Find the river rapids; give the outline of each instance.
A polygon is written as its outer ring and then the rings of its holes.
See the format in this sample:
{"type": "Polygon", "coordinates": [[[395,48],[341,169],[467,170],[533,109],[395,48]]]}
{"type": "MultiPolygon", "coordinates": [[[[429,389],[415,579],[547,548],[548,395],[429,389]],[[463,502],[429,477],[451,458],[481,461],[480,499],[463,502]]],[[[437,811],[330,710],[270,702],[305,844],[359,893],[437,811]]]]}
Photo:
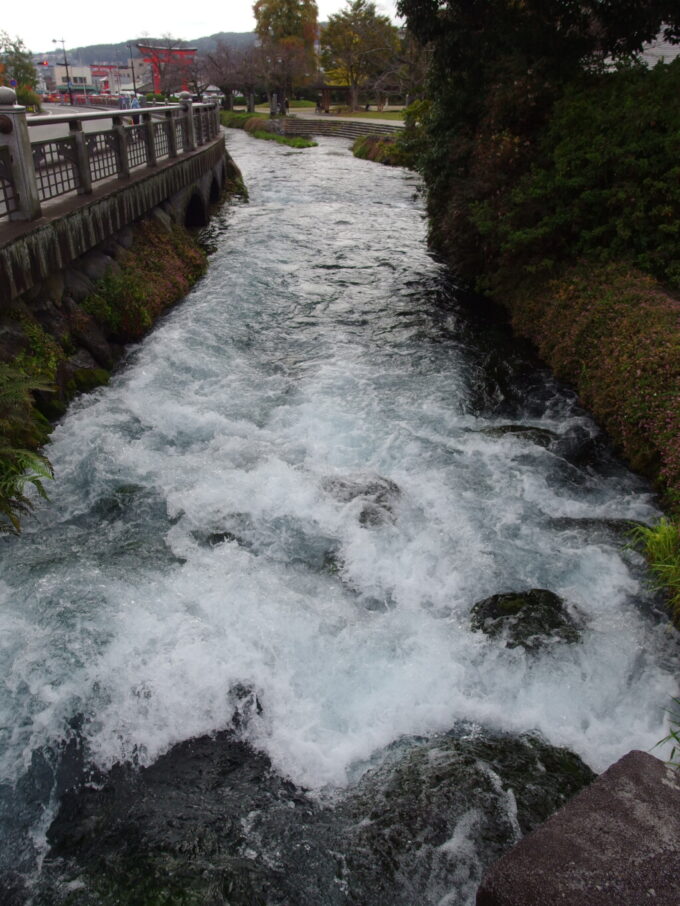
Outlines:
{"type": "Polygon", "coordinates": [[[459,291],[451,274],[428,254],[424,213],[416,175],[354,159],[340,139],[323,139],[315,150],[295,151],[230,130],[227,143],[249,189],[250,201],[224,206],[205,233],[211,252],[208,274],[128,357],[109,385],[79,399],[57,427],[47,452],[58,476],[20,538],[2,540],[0,787],[0,890],[15,904],[325,904],[470,906],[484,866],[565,798],[553,790],[540,808],[526,796],[570,759],[598,773],[632,748],[650,750],[665,734],[665,711],[677,689],[677,645],[624,532],[628,521],[652,522],[659,515],[649,486],[622,466],[572,392],[559,384],[510,334],[492,307],[459,291]],[[471,629],[470,608],[492,594],[544,588],[560,596],[579,627],[579,640],[530,650],[471,629]]]}

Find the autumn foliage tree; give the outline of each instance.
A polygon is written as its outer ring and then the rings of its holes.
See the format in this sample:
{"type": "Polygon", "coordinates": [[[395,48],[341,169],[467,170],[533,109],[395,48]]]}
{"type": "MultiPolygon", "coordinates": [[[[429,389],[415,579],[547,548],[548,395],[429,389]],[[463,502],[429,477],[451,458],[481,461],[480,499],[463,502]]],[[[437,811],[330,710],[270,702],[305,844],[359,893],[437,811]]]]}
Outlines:
{"type": "Polygon", "coordinates": [[[318,9],[314,0],[257,0],[253,7],[256,23],[256,33],[260,41],[269,85],[277,93],[279,105],[293,93],[294,87],[312,79],[316,71],[316,64],[314,47],[318,30],[318,9]]]}
{"type": "Polygon", "coordinates": [[[321,59],[327,80],[334,84],[347,86],[350,91],[350,104],[353,110],[357,109],[359,101],[359,91],[393,68],[399,47],[398,29],[392,25],[388,17],[377,14],[375,4],[366,0],[347,0],[346,8],[331,16],[321,35],[321,59]]]}

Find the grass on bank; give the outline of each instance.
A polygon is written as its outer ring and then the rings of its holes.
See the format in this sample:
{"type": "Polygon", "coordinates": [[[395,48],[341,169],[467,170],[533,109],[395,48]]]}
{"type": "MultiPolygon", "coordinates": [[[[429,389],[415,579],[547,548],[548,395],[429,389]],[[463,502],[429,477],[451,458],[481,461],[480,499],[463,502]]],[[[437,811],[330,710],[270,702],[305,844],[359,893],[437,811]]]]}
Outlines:
{"type": "Polygon", "coordinates": [[[676,624],[680,624],[680,525],[664,518],[653,527],[641,526],[634,526],[631,533],[634,544],[643,552],[648,562],[656,587],[666,592],[669,606],[676,624]]]}
{"type": "Polygon", "coordinates": [[[273,131],[270,119],[255,114],[230,111],[221,111],[220,116],[221,124],[228,127],[243,129],[255,138],[272,141],[298,149],[304,149],[318,146],[316,141],[298,136],[285,136],[273,131]]]}
{"type": "MultiPolygon", "coordinates": [[[[667,709],[670,716],[670,729],[668,735],[658,742],[657,747],[668,743],[672,743],[668,764],[676,768],[680,768],[680,710],[675,710],[667,709]]],[[[680,708],[680,698],[673,698],[673,703],[676,708],[680,708]]]]}
{"type": "Polygon", "coordinates": [[[313,147],[318,147],[318,142],[298,136],[286,136],[263,130],[256,130],[254,131],[248,131],[250,135],[258,139],[273,141],[293,148],[302,149],[313,147]]]}

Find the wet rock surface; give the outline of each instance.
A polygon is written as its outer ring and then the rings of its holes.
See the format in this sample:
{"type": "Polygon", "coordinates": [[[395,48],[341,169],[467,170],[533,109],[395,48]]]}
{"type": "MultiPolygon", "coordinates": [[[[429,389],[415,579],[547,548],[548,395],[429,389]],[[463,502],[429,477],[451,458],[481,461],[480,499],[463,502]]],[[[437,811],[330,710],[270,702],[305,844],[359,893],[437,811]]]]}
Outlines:
{"type": "Polygon", "coordinates": [[[532,589],[527,591],[494,595],[473,605],[471,612],[471,627],[473,631],[481,631],[490,636],[503,639],[508,648],[522,647],[529,651],[536,651],[547,645],[559,642],[577,642],[580,637],[580,631],[576,622],[567,610],[565,603],[560,597],[545,589],[532,589]]]}
{"type": "Polygon", "coordinates": [[[351,478],[334,477],[325,479],[322,484],[323,489],[340,502],[349,503],[357,500],[361,502],[357,518],[362,526],[373,527],[394,521],[395,515],[394,510],[396,502],[399,498],[401,493],[397,484],[391,480],[380,475],[351,478]]]}
{"type": "MultiPolygon", "coordinates": [[[[147,769],[120,766],[66,792],[47,836],[51,847],[35,906],[114,904],[204,904],[250,906],[270,904],[379,906],[436,903],[452,889],[469,898],[480,880],[480,870],[592,779],[592,772],[573,754],[531,737],[465,735],[463,729],[429,739],[402,739],[387,750],[380,765],[366,772],[356,787],[330,801],[312,797],[277,774],[269,761],[229,731],[181,743],[147,769]]],[[[254,690],[239,685],[230,692],[236,724],[241,728],[262,711],[254,690]]]]}

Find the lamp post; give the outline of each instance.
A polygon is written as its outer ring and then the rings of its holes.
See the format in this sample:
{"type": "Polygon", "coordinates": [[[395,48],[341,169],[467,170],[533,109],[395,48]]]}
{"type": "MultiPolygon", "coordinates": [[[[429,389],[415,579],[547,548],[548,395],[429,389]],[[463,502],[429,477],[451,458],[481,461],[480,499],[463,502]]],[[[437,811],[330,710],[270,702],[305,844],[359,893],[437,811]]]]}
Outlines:
{"type": "Polygon", "coordinates": [[[71,81],[68,66],[68,62],[66,52],[64,38],[60,39],[52,39],[52,43],[56,44],[61,43],[63,49],[64,57],[64,65],[66,69],[66,74],[68,90],[70,101],[70,105],[73,106],[73,97],[71,81]]]}
{"type": "Polygon", "coordinates": [[[135,71],[134,60],[132,54],[132,48],[131,44],[127,44],[127,46],[130,51],[130,61],[132,74],[133,86],[133,90],[136,97],[137,94],[135,71]]]}

